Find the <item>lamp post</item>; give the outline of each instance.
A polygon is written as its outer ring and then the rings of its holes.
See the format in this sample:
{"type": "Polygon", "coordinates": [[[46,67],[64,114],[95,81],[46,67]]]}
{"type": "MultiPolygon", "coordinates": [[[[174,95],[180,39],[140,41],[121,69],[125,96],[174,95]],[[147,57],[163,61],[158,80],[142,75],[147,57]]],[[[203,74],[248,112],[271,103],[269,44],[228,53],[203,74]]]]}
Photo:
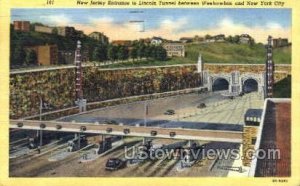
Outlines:
{"type": "Polygon", "coordinates": [[[147,117],[149,110],[148,106],[149,107],[147,100],[146,102],[145,100],[144,105],[144,125],[146,128],[147,124],[147,117]]]}
{"type": "MultiPolygon", "coordinates": [[[[40,102],[39,113],[39,120],[42,121],[42,114],[43,106],[43,102],[41,97],[39,97],[40,102]]],[[[40,145],[39,145],[41,148],[42,144],[42,129],[40,129],[40,136],[39,134],[40,138],[40,145]]]]}

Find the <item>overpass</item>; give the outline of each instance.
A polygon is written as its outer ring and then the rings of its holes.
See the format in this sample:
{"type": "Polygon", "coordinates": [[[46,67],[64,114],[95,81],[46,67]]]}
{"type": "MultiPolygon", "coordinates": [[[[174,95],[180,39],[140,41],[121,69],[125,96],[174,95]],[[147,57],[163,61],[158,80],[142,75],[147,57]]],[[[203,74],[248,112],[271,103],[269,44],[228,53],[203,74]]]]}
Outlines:
{"type": "Polygon", "coordinates": [[[243,133],[242,131],[222,130],[193,129],[173,128],[150,127],[138,126],[118,125],[106,124],[84,123],[66,122],[50,121],[28,120],[10,120],[10,128],[13,129],[20,128],[18,129],[37,130],[50,131],[63,132],[67,132],[97,134],[108,135],[131,136],[159,138],[179,139],[184,140],[197,140],[208,141],[221,142],[242,143],[243,133]]]}

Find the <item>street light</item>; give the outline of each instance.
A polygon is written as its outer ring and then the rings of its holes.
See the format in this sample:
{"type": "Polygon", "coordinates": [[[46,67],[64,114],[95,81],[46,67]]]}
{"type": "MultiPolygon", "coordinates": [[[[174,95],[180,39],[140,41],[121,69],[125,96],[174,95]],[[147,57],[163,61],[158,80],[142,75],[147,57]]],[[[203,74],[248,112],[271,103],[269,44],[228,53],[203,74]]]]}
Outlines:
{"type": "Polygon", "coordinates": [[[145,100],[144,105],[144,125],[146,128],[147,124],[147,117],[149,110],[148,106],[149,107],[147,100],[146,102],[145,100]]]}

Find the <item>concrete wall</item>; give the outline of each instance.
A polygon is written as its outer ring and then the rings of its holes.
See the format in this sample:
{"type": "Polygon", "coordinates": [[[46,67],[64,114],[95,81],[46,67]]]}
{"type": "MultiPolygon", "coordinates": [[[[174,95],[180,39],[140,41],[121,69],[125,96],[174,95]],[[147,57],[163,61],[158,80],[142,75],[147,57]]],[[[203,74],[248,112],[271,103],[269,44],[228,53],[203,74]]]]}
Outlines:
{"type": "MultiPolygon", "coordinates": [[[[222,72],[225,73],[229,73],[236,70],[240,71],[240,73],[259,73],[264,71],[265,69],[265,65],[263,64],[204,64],[204,68],[205,70],[209,70],[210,73],[218,73],[222,72]]],[[[274,75],[275,82],[285,78],[286,77],[291,74],[291,65],[275,65],[275,77],[274,75]]]]}
{"type": "MultiPolygon", "coordinates": [[[[101,69],[94,67],[84,67],[84,78],[83,82],[84,96],[88,102],[102,101],[111,99],[148,94],[165,92],[182,89],[200,87],[200,76],[196,72],[196,65],[173,65],[175,66],[157,67],[125,68],[126,69],[101,69]]],[[[13,72],[10,76],[10,118],[18,118],[39,114],[39,96],[46,102],[53,106],[53,110],[67,108],[74,106],[75,94],[75,68],[54,68],[50,70],[34,70],[26,72],[13,72]]],[[[264,70],[264,65],[229,65],[205,64],[205,69],[209,69],[212,72],[230,72],[234,70],[239,70],[242,72],[256,72],[264,70]]],[[[275,78],[277,81],[285,77],[290,73],[290,66],[276,66],[276,71],[275,78]]]]}

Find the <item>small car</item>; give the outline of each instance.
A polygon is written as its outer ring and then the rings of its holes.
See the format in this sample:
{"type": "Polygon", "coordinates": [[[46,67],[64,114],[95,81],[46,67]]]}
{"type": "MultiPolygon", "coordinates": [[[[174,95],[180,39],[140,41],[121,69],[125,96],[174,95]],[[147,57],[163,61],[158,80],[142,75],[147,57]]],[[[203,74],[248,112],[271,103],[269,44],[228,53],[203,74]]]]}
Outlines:
{"type": "Polygon", "coordinates": [[[119,124],[117,121],[113,120],[105,120],[104,123],[106,124],[110,124],[115,125],[119,124]]]}
{"type": "Polygon", "coordinates": [[[174,115],[175,113],[175,111],[171,109],[168,110],[163,114],[168,115],[174,115]]]}
{"type": "Polygon", "coordinates": [[[120,169],[125,167],[126,165],[126,161],[124,161],[118,158],[111,158],[107,160],[105,168],[106,170],[110,170],[111,171],[120,169]]]}
{"type": "Polygon", "coordinates": [[[196,107],[201,109],[202,108],[206,108],[206,104],[205,103],[201,103],[196,107]]]}

